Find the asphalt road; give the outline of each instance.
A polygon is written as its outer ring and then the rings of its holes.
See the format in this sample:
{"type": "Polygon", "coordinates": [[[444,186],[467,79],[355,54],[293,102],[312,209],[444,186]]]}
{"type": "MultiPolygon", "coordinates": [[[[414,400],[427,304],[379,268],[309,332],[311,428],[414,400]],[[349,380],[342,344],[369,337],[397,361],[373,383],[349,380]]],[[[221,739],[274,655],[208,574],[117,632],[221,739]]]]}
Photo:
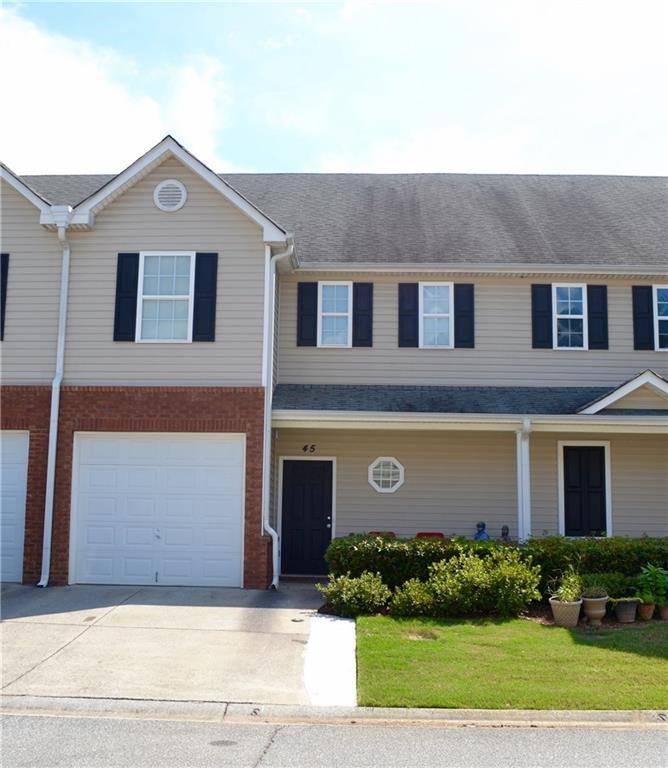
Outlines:
{"type": "Polygon", "coordinates": [[[114,766],[170,768],[210,766],[305,768],[333,768],[429,766],[465,768],[584,767],[591,768],[665,768],[668,764],[668,732],[654,729],[568,728],[519,728],[418,726],[361,724],[357,725],[219,723],[176,720],[158,720],[32,715],[6,715],[2,721],[2,768],[54,768],[58,767],[95,768],[114,766]]]}

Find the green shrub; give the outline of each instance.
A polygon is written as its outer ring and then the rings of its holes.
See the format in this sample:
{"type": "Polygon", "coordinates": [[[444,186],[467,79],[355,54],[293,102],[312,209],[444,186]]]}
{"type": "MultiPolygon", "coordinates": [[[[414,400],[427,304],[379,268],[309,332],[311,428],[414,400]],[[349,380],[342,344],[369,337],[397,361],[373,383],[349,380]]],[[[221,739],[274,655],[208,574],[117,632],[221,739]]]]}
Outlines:
{"type": "Polygon", "coordinates": [[[592,587],[599,587],[603,589],[609,597],[614,599],[633,596],[637,588],[637,579],[618,572],[586,573],[581,575],[582,582],[585,590],[592,587]]]}
{"type": "Polygon", "coordinates": [[[668,601],[668,570],[653,565],[650,563],[641,568],[641,572],[637,579],[638,587],[641,592],[645,595],[652,595],[658,605],[665,605],[668,601]]]}
{"type": "Polygon", "coordinates": [[[571,565],[581,573],[616,572],[629,576],[637,574],[645,564],[650,563],[668,570],[668,538],[650,538],[630,539],[619,537],[603,539],[571,539],[556,536],[532,539],[525,544],[511,547],[491,541],[479,542],[461,539],[395,539],[377,536],[353,535],[333,540],[325,555],[331,572],[335,577],[348,573],[356,577],[365,571],[380,573],[385,584],[393,589],[414,578],[426,582],[431,564],[455,557],[463,549],[486,557],[493,551],[518,549],[525,561],[530,557],[532,564],[541,566],[541,581],[539,589],[546,595],[548,583],[562,574],[571,565]]]}
{"type": "Polygon", "coordinates": [[[562,602],[575,602],[581,599],[584,587],[583,581],[579,573],[570,565],[559,579],[555,580],[556,588],[550,590],[556,599],[562,602]]]}
{"type": "Polygon", "coordinates": [[[391,615],[404,617],[419,616],[428,616],[433,614],[434,608],[434,603],[432,594],[428,583],[415,579],[411,579],[396,589],[389,606],[389,611],[391,615]]]}
{"type": "Polygon", "coordinates": [[[532,539],[521,547],[524,552],[531,555],[534,563],[541,566],[542,578],[541,591],[545,592],[548,583],[570,566],[582,573],[599,573],[618,572],[630,577],[637,574],[646,563],[651,562],[668,569],[668,538],[647,538],[631,539],[622,537],[570,539],[563,537],[554,536],[532,539]]]}
{"type": "Polygon", "coordinates": [[[540,569],[529,562],[524,562],[521,553],[516,549],[506,547],[492,550],[484,555],[462,549],[457,556],[431,565],[427,586],[432,596],[434,616],[486,615],[513,616],[527,608],[531,601],[541,598],[537,589],[540,579],[540,569]]]}
{"type": "Polygon", "coordinates": [[[366,571],[380,573],[385,584],[393,589],[413,578],[426,581],[429,575],[429,568],[432,564],[455,556],[463,547],[482,552],[490,551],[495,546],[494,542],[476,542],[459,539],[395,539],[386,537],[355,534],[333,540],[327,550],[325,557],[331,574],[337,576],[348,573],[355,577],[366,571]]]}
{"type": "Polygon", "coordinates": [[[329,584],[323,585],[317,585],[318,590],[322,593],[327,602],[338,615],[349,617],[376,613],[385,608],[391,597],[391,592],[382,580],[379,573],[364,572],[358,577],[352,577],[347,574],[330,578],[329,584]]]}

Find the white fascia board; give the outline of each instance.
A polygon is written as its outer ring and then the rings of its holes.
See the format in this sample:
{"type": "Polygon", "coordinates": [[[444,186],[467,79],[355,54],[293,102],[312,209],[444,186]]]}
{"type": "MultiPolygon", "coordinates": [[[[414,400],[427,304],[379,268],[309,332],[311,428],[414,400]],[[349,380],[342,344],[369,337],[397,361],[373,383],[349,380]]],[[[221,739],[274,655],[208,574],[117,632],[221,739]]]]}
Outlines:
{"type": "Polygon", "coordinates": [[[590,433],[603,432],[668,434],[668,418],[661,416],[597,416],[587,417],[579,414],[567,415],[487,414],[398,413],[392,412],[277,410],[272,412],[272,426],[276,428],[410,430],[515,431],[524,429],[528,423],[532,432],[575,432],[590,433]]]}
{"type": "Polygon", "coordinates": [[[112,198],[115,192],[132,183],[133,179],[143,173],[151,166],[156,166],[168,155],[172,155],[219,192],[243,213],[262,228],[264,241],[270,243],[286,243],[286,233],[277,225],[231,186],[189,152],[170,136],[168,136],[92,195],[84,200],[75,207],[75,217],[81,219],[80,223],[87,223],[92,226],[92,215],[108,198],[112,198]]]}
{"type": "Polygon", "coordinates": [[[609,394],[582,409],[579,413],[583,415],[592,415],[598,413],[623,398],[642,387],[647,386],[659,394],[668,398],[668,383],[661,377],[649,369],[619,387],[609,394]]]}
{"type": "Polygon", "coordinates": [[[441,264],[429,263],[409,263],[375,262],[371,263],[311,262],[304,261],[298,263],[298,270],[305,272],[346,272],[416,274],[447,274],[508,276],[555,275],[578,277],[594,277],[598,278],[631,276],[651,279],[658,276],[665,277],[665,269],[656,265],[622,266],[616,265],[589,265],[585,263],[577,265],[549,264],[545,265],[508,263],[454,264],[445,262],[441,264]]]}
{"type": "Polygon", "coordinates": [[[474,414],[410,413],[359,411],[347,411],[283,410],[277,409],[272,412],[272,425],[276,427],[298,427],[342,429],[478,429],[488,430],[493,429],[514,431],[522,427],[522,417],[514,415],[474,414]]]}
{"type": "Polygon", "coordinates": [[[6,166],[3,163],[0,167],[0,179],[7,183],[26,199],[39,209],[42,215],[50,211],[51,205],[47,201],[42,198],[22,181],[19,177],[6,166]]]}

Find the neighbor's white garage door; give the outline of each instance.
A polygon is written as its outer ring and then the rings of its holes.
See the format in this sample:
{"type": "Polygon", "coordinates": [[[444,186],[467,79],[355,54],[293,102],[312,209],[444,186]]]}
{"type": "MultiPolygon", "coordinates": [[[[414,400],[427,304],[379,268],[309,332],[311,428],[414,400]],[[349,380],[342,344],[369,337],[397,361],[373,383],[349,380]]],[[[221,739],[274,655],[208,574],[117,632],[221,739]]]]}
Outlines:
{"type": "Polygon", "coordinates": [[[242,549],[245,439],[243,435],[202,435],[163,433],[143,433],[95,434],[77,433],[75,437],[72,518],[70,553],[70,581],[78,583],[242,586],[242,549]]]}
{"type": "Polygon", "coordinates": [[[25,432],[2,431],[0,435],[0,577],[3,582],[22,581],[26,498],[29,434],[25,432]]]}

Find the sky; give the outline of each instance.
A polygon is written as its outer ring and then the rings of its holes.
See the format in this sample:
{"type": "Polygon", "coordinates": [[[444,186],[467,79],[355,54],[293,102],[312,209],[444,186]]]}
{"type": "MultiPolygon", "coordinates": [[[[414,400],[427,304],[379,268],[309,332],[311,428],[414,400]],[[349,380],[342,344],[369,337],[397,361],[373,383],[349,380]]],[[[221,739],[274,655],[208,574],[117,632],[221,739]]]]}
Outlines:
{"type": "Polygon", "coordinates": [[[406,172],[668,174],[668,3],[663,0],[562,0],[550,3],[527,0],[451,0],[405,3],[352,0],[335,3],[165,3],[63,3],[5,2],[0,10],[0,158],[18,173],[111,173],[119,171],[169,133],[218,172],[406,172]]]}

